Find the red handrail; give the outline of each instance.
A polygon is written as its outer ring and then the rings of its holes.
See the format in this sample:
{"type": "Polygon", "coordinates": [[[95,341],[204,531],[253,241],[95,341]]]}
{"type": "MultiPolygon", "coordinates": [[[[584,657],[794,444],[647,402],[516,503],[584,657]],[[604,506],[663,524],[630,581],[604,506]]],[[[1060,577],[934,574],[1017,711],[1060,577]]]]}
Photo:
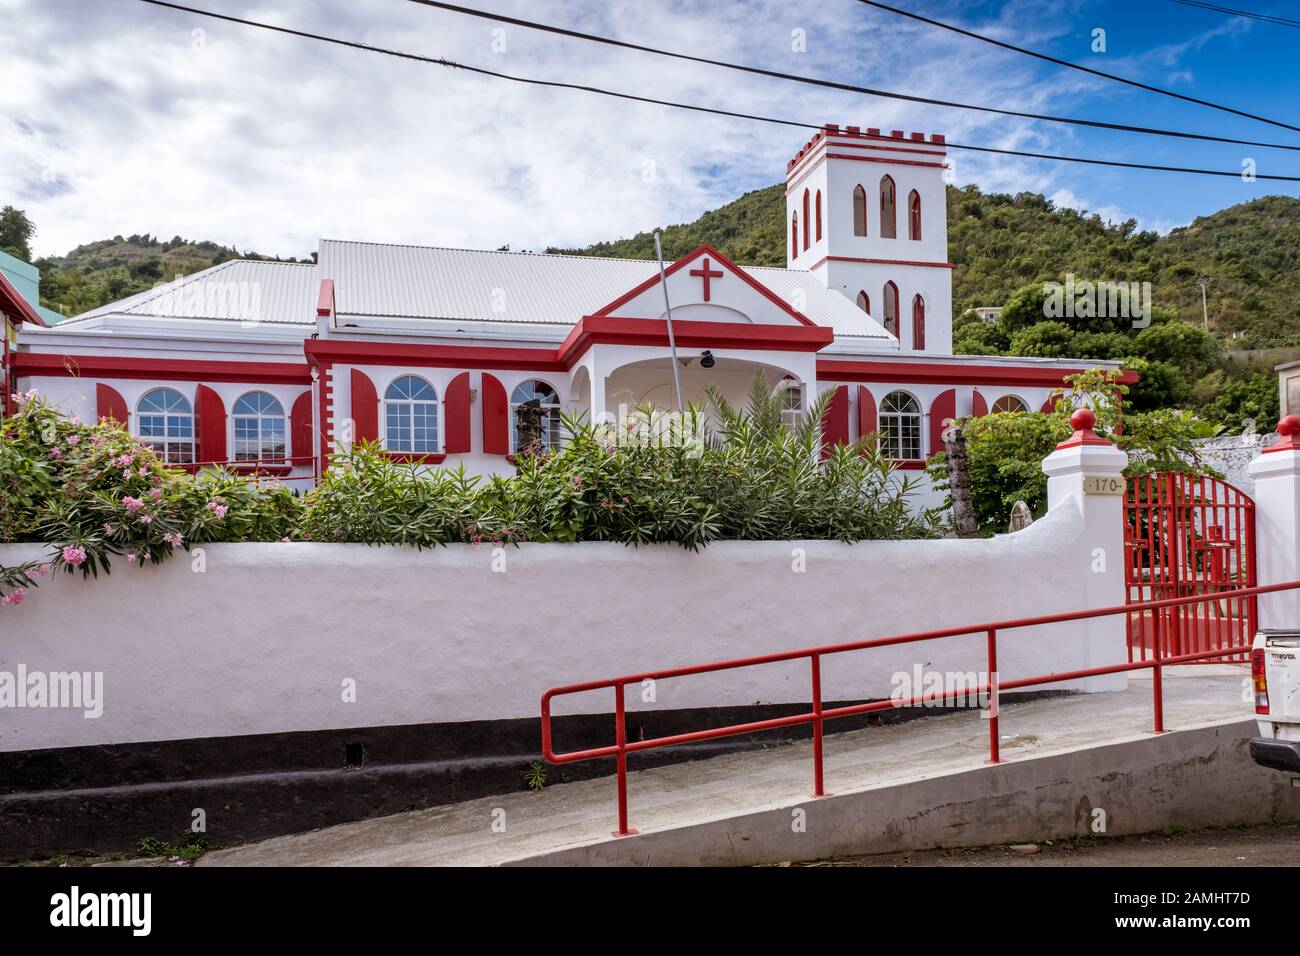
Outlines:
{"type": "Polygon", "coordinates": [[[851,642],[633,674],[548,689],[541,697],[542,755],[551,763],[560,764],[616,756],[619,836],[636,833],[628,827],[627,790],[627,754],[647,750],[809,723],[813,724],[814,797],[825,796],[824,785],[822,735],[825,720],[921,704],[940,702],[972,693],[989,698],[989,763],[999,763],[997,698],[1001,691],[1150,668],[1153,672],[1154,733],[1164,733],[1162,671],[1165,666],[1249,652],[1250,644],[1162,657],[1157,632],[1153,658],[1005,681],[997,673],[997,635],[1000,631],[1259,595],[1300,588],[1300,581],[1216,593],[1180,597],[1080,611],[1066,612],[851,642]],[[626,685],[803,659],[810,660],[812,710],[804,713],[630,742],[626,738],[624,689],[626,685]],[[826,655],[980,633],[987,634],[988,683],[968,688],[824,709],[821,698],[820,661],[826,655]],[[606,688],[615,690],[615,745],[556,754],[552,748],[551,702],[554,698],[606,688]]]}

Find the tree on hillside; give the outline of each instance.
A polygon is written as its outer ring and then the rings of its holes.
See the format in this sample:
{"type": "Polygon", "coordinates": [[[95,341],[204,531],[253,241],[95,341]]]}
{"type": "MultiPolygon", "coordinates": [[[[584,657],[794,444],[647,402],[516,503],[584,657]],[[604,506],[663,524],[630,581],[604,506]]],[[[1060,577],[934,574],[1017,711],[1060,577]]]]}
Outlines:
{"type": "Polygon", "coordinates": [[[30,241],[35,234],[36,230],[34,225],[24,212],[10,205],[6,205],[0,211],[0,250],[28,262],[32,259],[30,241]]]}

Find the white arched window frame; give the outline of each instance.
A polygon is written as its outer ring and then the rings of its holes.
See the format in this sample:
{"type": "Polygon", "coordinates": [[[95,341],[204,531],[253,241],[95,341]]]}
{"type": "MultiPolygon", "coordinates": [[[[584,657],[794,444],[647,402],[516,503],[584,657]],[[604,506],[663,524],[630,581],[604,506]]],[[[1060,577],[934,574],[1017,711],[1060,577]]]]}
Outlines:
{"type": "Polygon", "coordinates": [[[511,451],[517,453],[520,449],[520,421],[519,410],[525,402],[535,399],[540,400],[543,415],[541,426],[541,443],[544,451],[550,452],[559,447],[561,439],[561,403],[557,390],[548,383],[537,379],[523,381],[513,389],[511,396],[511,451]]]}
{"type": "Polygon", "coordinates": [[[386,389],[383,400],[384,446],[387,451],[414,454],[437,454],[441,448],[439,430],[439,402],[436,391],[428,381],[416,375],[403,375],[392,382],[386,389]]]}
{"type": "Polygon", "coordinates": [[[241,396],[232,406],[232,438],[233,460],[238,461],[283,461],[287,456],[287,422],[282,404],[269,393],[262,391],[253,391],[241,396]]]}
{"type": "Polygon", "coordinates": [[[902,461],[919,460],[923,458],[922,436],[923,436],[921,407],[916,398],[905,391],[895,391],[888,394],[881,403],[878,415],[878,424],[883,451],[892,459],[902,461]]]}
{"type": "Polygon", "coordinates": [[[1028,405],[1024,400],[1017,396],[1012,394],[1008,394],[1000,397],[994,401],[990,409],[990,413],[1017,412],[1023,412],[1028,411],[1028,405]]]}
{"type": "Polygon", "coordinates": [[[196,461],[194,418],[191,403],[176,390],[164,387],[150,390],[141,397],[136,408],[138,436],[144,444],[155,452],[159,458],[170,464],[192,464],[196,461]]]}
{"type": "Polygon", "coordinates": [[[792,430],[797,426],[803,415],[803,388],[797,382],[790,380],[783,381],[781,397],[781,416],[782,422],[787,428],[792,430]]]}

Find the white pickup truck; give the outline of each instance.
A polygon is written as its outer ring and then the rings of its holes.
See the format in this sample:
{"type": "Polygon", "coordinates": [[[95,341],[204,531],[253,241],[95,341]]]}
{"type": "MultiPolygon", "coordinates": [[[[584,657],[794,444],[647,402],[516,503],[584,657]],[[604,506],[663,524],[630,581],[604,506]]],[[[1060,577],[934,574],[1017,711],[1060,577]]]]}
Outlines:
{"type": "Polygon", "coordinates": [[[1251,652],[1252,679],[1257,718],[1261,737],[1249,741],[1250,753],[1254,760],[1263,766],[1289,773],[1300,774],[1300,631],[1275,631],[1263,630],[1256,635],[1251,652]]]}

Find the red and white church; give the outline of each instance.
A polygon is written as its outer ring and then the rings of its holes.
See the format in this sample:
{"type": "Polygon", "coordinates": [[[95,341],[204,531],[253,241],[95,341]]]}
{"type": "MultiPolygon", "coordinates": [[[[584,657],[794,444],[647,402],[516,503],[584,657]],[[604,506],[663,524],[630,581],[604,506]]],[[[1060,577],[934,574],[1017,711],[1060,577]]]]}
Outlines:
{"type": "MultiPolygon", "coordinates": [[[[664,295],[656,262],[321,239],[316,264],[234,260],[46,328],[32,310],[6,309],[6,378],[11,390],[35,389],[85,420],[111,415],[170,461],[187,467],[215,461],[308,484],[339,442],[373,438],[402,460],[465,465],[473,473],[510,473],[517,439],[515,407],[540,398],[550,439],[559,440],[558,413],[619,416],[620,408],[675,405],[664,295]]],[[[920,470],[949,418],[1043,406],[1066,375],[1107,362],[952,355],[952,265],[947,261],[944,136],[828,125],[803,146],[787,167],[788,262],[786,268],[742,267],[705,245],[666,267],[684,398],[700,403],[709,384],[742,401],[756,368],[785,383],[791,412],[833,389],[823,434],[834,443],[876,430],[900,469],[920,470]]]]}

